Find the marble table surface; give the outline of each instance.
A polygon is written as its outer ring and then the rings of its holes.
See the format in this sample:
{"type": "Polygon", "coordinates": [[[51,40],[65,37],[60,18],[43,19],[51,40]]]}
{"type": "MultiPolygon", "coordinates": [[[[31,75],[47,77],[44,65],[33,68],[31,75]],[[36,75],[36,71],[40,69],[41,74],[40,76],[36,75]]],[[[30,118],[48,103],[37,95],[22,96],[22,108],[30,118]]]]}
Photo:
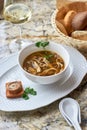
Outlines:
{"type": "MultiPolygon", "coordinates": [[[[6,112],[0,111],[0,130],[61,130],[73,130],[74,128],[69,126],[62,116],[60,112],[59,113],[58,105],[61,100],[61,99],[47,106],[33,111],[19,112],[6,112]]],[[[51,18],[53,13],[56,8],[56,0],[30,0],[28,3],[29,7],[30,5],[32,9],[32,17],[30,21],[22,26],[22,34],[23,38],[25,38],[29,40],[28,44],[31,42],[36,42],[34,41],[42,40],[46,39],[58,42],[61,41],[60,37],[58,37],[51,24],[51,18]]],[[[19,37],[19,30],[18,26],[12,25],[13,24],[9,24],[4,21],[2,16],[0,16],[0,59],[7,57],[13,53],[17,53],[21,48],[20,44],[15,44],[11,41],[14,39],[18,37],[19,37]]],[[[70,97],[77,100],[80,106],[81,110],[81,124],[82,130],[87,130],[87,75],[81,83],[80,86],[71,93],[65,97],[70,97]]]]}

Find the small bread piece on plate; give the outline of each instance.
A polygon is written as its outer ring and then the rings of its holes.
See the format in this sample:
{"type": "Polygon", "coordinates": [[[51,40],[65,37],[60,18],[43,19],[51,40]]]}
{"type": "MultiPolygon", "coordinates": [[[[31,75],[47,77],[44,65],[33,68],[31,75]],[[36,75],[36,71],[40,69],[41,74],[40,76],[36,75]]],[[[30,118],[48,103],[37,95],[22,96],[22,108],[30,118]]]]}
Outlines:
{"type": "Polygon", "coordinates": [[[24,92],[21,81],[13,81],[15,82],[10,82],[6,83],[6,97],[10,98],[14,98],[21,97],[24,92]]]}

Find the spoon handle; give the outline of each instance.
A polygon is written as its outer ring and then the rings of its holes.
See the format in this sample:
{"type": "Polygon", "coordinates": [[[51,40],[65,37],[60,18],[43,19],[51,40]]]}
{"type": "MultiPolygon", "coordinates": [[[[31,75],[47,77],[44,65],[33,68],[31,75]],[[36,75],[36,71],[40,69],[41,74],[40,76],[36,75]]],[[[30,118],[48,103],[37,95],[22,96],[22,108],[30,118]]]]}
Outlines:
{"type": "Polygon", "coordinates": [[[78,122],[73,122],[73,127],[74,125],[75,130],[82,130],[78,122]]]}

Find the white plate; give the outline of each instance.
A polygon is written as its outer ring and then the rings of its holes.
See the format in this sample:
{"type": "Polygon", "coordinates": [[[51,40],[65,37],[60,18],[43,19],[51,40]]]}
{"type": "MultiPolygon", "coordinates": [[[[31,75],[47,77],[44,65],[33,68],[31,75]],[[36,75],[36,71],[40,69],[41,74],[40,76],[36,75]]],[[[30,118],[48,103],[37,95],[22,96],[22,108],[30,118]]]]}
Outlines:
{"type": "Polygon", "coordinates": [[[67,77],[63,83],[61,82],[57,82],[53,84],[49,85],[39,85],[35,83],[32,82],[25,77],[21,72],[17,64],[17,54],[11,56],[7,59],[2,60],[0,63],[0,110],[5,111],[22,111],[33,110],[47,105],[65,96],[78,87],[78,86],[81,82],[83,78],[87,72],[87,62],[83,55],[75,49],[71,47],[65,46],[64,46],[68,51],[70,55],[71,61],[69,72],[69,73],[67,76],[67,77]],[[30,98],[29,100],[25,100],[22,98],[12,99],[8,99],[6,98],[6,94],[5,83],[9,81],[13,81],[16,80],[21,80],[23,84],[23,87],[29,87],[33,88],[37,91],[37,95],[35,96],[30,96],[30,98]]]}

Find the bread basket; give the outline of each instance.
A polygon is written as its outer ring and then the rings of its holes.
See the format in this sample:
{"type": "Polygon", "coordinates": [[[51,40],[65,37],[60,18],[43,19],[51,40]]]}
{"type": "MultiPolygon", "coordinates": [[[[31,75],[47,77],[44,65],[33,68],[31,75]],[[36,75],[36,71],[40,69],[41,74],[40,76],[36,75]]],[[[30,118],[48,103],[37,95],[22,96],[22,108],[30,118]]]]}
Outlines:
{"type": "MultiPolygon", "coordinates": [[[[57,9],[55,10],[52,16],[52,25],[55,30],[57,34],[60,38],[63,44],[69,45],[75,47],[76,48],[83,53],[86,58],[87,58],[87,41],[83,40],[76,39],[66,35],[60,31],[61,30],[57,27],[56,22],[56,18],[57,14],[60,10],[60,9],[63,7],[59,8],[59,10],[57,9]]],[[[82,3],[82,4],[87,2],[78,2],[77,3],[77,4],[80,3],[80,6],[77,6],[78,13],[80,11],[82,11],[87,10],[87,8],[82,7],[81,4],[82,3]]],[[[76,6],[70,6],[70,10],[75,9],[76,9],[76,6]]],[[[76,2],[73,2],[71,3],[71,0],[69,4],[76,3],[76,2]]],[[[66,4],[67,6],[67,3],[66,4]]]]}

